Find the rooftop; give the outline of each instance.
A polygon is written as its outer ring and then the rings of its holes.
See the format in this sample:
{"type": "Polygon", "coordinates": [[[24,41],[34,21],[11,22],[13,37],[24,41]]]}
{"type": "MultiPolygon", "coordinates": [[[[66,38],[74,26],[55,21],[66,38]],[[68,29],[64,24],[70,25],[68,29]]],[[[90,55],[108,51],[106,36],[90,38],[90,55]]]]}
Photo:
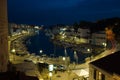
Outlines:
{"type": "Polygon", "coordinates": [[[119,64],[120,56],[120,51],[116,52],[115,53],[102,58],[90,63],[91,64],[104,70],[108,72],[113,74],[114,73],[115,73],[120,75],[120,62],[119,64]]]}

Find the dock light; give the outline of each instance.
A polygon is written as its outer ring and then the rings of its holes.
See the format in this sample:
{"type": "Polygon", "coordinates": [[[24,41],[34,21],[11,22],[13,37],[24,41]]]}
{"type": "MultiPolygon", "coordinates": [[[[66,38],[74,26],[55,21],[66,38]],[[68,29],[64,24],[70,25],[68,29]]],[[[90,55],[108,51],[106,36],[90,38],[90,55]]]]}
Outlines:
{"type": "Polygon", "coordinates": [[[51,79],[52,77],[52,72],[49,72],[49,74],[50,80],[53,80],[51,79]]]}

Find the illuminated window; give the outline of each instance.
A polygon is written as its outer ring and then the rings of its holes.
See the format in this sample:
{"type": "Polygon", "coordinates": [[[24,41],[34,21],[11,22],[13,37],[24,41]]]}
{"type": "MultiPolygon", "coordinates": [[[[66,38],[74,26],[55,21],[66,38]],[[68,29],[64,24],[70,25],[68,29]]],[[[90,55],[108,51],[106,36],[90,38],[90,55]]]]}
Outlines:
{"type": "Polygon", "coordinates": [[[100,71],[98,74],[98,79],[101,80],[101,77],[102,73],[100,71]]]}
{"type": "Polygon", "coordinates": [[[105,80],[105,75],[100,72],[98,74],[98,80],[105,80]]]}

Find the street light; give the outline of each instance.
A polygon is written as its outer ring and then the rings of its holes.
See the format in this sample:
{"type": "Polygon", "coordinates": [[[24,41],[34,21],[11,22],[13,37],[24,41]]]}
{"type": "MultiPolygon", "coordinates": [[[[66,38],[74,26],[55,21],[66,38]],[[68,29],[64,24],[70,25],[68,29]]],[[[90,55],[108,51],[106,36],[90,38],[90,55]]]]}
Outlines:
{"type": "Polygon", "coordinates": [[[64,65],[66,65],[66,61],[65,63],[66,57],[61,58],[63,59],[64,65]]]}
{"type": "Polygon", "coordinates": [[[90,49],[88,47],[87,51],[90,52],[90,49]]]}
{"type": "Polygon", "coordinates": [[[13,58],[15,61],[15,55],[14,57],[16,50],[13,48],[11,52],[13,53],[13,58]]]}
{"type": "Polygon", "coordinates": [[[102,43],[104,47],[105,45],[105,48],[107,44],[106,43],[102,43]]]}
{"type": "Polygon", "coordinates": [[[67,58],[63,57],[63,61],[65,61],[65,59],[67,58]]]}
{"type": "Polygon", "coordinates": [[[106,50],[107,43],[106,45],[106,43],[102,43],[102,44],[106,50]]]}
{"type": "Polygon", "coordinates": [[[15,53],[15,49],[12,49],[12,53],[15,53]]]}
{"type": "Polygon", "coordinates": [[[50,80],[51,80],[52,74],[52,72],[49,72],[49,74],[50,80]]]}

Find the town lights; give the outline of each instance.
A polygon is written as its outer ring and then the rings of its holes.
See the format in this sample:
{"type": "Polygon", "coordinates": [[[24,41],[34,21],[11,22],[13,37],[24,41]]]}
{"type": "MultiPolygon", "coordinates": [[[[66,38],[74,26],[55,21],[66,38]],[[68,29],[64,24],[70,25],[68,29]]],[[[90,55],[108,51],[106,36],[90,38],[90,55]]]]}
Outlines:
{"type": "Polygon", "coordinates": [[[15,60],[15,56],[14,55],[16,51],[15,49],[11,49],[13,50],[11,51],[13,54],[13,60],[15,60]]]}
{"type": "Polygon", "coordinates": [[[63,61],[65,61],[65,59],[67,58],[63,57],[63,61]]]}
{"type": "Polygon", "coordinates": [[[12,53],[15,53],[15,49],[12,49],[12,53]]]}
{"type": "Polygon", "coordinates": [[[40,53],[43,53],[43,50],[40,50],[40,53]]]}
{"type": "Polygon", "coordinates": [[[88,52],[90,52],[90,49],[87,49],[88,52]]]}
{"type": "Polygon", "coordinates": [[[105,48],[107,44],[106,43],[102,43],[104,47],[105,45],[105,48]]]}
{"type": "Polygon", "coordinates": [[[49,74],[50,80],[51,80],[52,74],[52,72],[49,72],[49,74]]]}

